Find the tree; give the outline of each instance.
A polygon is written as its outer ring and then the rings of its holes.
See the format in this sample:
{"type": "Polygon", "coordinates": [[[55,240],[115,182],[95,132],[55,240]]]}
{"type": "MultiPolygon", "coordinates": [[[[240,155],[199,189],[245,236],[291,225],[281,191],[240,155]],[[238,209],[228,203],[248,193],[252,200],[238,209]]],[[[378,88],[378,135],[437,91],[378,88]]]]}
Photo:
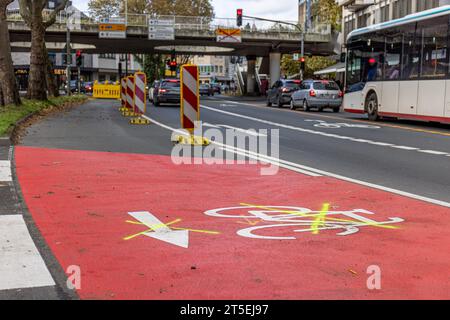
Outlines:
{"type": "MultiPolygon", "coordinates": [[[[326,57],[318,56],[313,56],[311,57],[306,57],[304,77],[309,78],[314,77],[314,72],[321,70],[330,66],[336,63],[335,61],[330,59],[326,57]]],[[[284,74],[288,76],[292,76],[298,74],[300,69],[300,61],[294,61],[292,55],[283,55],[281,63],[281,67],[284,74]]]]}
{"type": "Polygon", "coordinates": [[[30,67],[28,83],[28,87],[27,98],[31,99],[44,100],[48,99],[46,91],[47,87],[47,80],[48,57],[45,42],[45,37],[46,29],[55,23],[57,14],[65,8],[68,0],[62,0],[48,16],[48,17],[44,19],[43,12],[48,0],[19,0],[20,14],[30,29],[31,33],[31,44],[30,67]]]}
{"type": "Polygon", "coordinates": [[[21,102],[15,76],[12,58],[8,26],[7,22],[6,9],[9,4],[13,2],[13,0],[0,0],[0,83],[1,99],[0,103],[20,105],[21,102]]]}
{"type": "MultiPolygon", "coordinates": [[[[119,14],[121,7],[121,3],[124,1],[118,0],[91,0],[88,4],[88,10],[90,15],[94,18],[99,18],[116,16],[119,14]]],[[[135,1],[137,0],[132,0],[135,1]]],[[[140,0],[143,1],[145,0],[140,0]]]]}
{"type": "Polygon", "coordinates": [[[313,15],[318,17],[323,22],[330,23],[333,29],[339,31],[341,28],[341,20],[342,10],[335,0],[320,0],[314,2],[312,6],[312,11],[313,15]]]}

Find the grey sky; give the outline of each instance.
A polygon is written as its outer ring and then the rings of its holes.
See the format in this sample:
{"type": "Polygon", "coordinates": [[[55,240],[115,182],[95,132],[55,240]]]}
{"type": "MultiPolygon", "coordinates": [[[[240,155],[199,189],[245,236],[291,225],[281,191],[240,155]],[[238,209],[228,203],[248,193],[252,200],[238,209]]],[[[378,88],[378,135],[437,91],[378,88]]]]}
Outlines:
{"type": "MultiPolygon", "coordinates": [[[[244,15],[248,15],[274,19],[296,21],[298,18],[298,0],[212,0],[217,17],[222,18],[231,18],[235,17],[237,8],[241,8],[244,9],[244,15]]],[[[74,5],[83,11],[87,10],[87,6],[88,0],[73,0],[74,5]]]]}

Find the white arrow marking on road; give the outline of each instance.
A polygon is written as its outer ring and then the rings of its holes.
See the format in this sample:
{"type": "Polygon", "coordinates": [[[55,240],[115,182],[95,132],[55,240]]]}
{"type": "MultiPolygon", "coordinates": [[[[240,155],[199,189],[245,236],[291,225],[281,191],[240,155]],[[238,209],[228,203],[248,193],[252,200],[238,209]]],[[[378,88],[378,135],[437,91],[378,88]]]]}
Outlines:
{"type": "Polygon", "coordinates": [[[171,244],[185,248],[188,248],[189,240],[189,230],[173,230],[171,229],[152,214],[146,210],[142,212],[129,212],[128,214],[146,226],[153,230],[153,232],[147,232],[143,234],[149,237],[163,241],[171,244]]]}

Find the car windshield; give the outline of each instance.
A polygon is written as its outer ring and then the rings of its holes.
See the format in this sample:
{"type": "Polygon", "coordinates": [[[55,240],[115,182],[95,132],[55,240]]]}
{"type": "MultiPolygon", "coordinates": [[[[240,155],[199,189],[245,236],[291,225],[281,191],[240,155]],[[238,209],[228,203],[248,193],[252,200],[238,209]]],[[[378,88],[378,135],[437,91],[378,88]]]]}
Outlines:
{"type": "Polygon", "coordinates": [[[322,81],[318,82],[314,82],[313,87],[314,89],[319,90],[339,90],[339,88],[337,84],[335,82],[331,81],[322,81]]]}
{"type": "Polygon", "coordinates": [[[284,83],[284,87],[293,88],[298,88],[300,83],[295,82],[291,81],[292,82],[286,82],[284,83]]]}
{"type": "Polygon", "coordinates": [[[162,82],[161,87],[168,88],[175,88],[180,87],[180,82],[178,81],[169,81],[165,82],[162,82]]]}

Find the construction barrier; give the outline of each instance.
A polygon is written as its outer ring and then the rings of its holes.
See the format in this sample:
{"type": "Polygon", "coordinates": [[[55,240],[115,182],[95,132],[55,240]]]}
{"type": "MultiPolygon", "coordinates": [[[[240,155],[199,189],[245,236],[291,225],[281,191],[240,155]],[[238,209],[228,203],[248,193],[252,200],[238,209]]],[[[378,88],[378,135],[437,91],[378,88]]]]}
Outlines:
{"type": "Polygon", "coordinates": [[[147,81],[145,73],[141,72],[136,72],[134,76],[135,81],[134,94],[135,98],[134,102],[134,112],[140,114],[144,114],[146,111],[146,85],[147,81]]]}
{"type": "Polygon", "coordinates": [[[188,130],[192,134],[195,127],[195,121],[200,121],[200,110],[199,87],[199,71],[197,66],[193,65],[183,65],[181,72],[181,98],[180,96],[181,106],[180,114],[181,122],[181,128],[188,130]]]}
{"type": "Polygon", "coordinates": [[[150,121],[142,116],[146,111],[147,96],[146,95],[146,87],[147,81],[145,73],[141,72],[136,72],[134,75],[134,113],[136,117],[130,120],[130,124],[141,125],[145,125],[150,123],[150,121]]]}
{"type": "Polygon", "coordinates": [[[93,87],[93,97],[99,99],[120,99],[121,97],[121,87],[119,83],[117,82],[113,84],[110,84],[106,82],[105,84],[101,84],[96,81],[95,80],[93,87]]]}
{"type": "Polygon", "coordinates": [[[181,127],[189,132],[191,136],[180,135],[176,138],[176,143],[192,145],[208,145],[210,142],[206,139],[202,137],[198,137],[194,136],[194,132],[196,121],[200,121],[199,74],[198,66],[194,65],[183,65],[181,69],[181,95],[180,99],[181,105],[180,111],[181,127]]]}
{"type": "Polygon", "coordinates": [[[126,78],[122,78],[121,81],[121,110],[124,111],[126,107],[126,98],[127,84],[127,80],[126,78]]]}

